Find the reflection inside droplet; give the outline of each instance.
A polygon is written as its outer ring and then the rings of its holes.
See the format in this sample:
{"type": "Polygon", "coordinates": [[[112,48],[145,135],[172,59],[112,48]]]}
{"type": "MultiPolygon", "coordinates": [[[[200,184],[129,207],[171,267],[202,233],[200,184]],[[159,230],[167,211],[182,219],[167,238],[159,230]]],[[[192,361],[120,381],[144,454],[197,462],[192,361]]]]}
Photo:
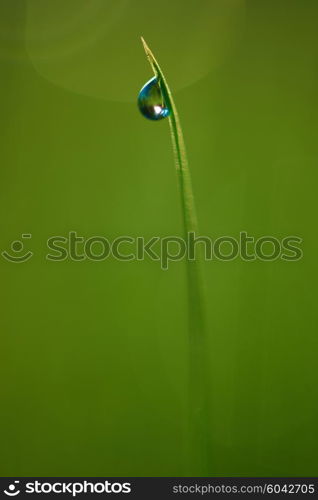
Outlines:
{"type": "Polygon", "coordinates": [[[159,83],[157,78],[155,76],[144,85],[140,91],[138,98],[138,106],[142,115],[148,119],[157,121],[162,119],[166,117],[170,114],[170,110],[166,104],[164,97],[161,91],[159,83]]]}

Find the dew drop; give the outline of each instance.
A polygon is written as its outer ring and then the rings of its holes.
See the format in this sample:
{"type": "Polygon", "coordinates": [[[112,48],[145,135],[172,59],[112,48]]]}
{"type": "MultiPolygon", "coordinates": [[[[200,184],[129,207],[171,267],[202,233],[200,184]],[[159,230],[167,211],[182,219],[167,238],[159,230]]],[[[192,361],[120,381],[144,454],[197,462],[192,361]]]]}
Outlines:
{"type": "Polygon", "coordinates": [[[157,78],[154,77],[146,83],[142,88],[139,93],[138,98],[138,105],[139,109],[143,116],[148,119],[157,121],[162,119],[166,117],[170,114],[170,110],[166,104],[157,78]]]}

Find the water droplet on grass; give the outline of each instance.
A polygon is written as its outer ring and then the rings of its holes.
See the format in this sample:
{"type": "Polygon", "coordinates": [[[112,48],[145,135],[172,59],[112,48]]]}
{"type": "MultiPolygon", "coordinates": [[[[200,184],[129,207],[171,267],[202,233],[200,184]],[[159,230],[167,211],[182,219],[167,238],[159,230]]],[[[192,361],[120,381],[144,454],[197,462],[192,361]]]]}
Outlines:
{"type": "Polygon", "coordinates": [[[139,93],[138,98],[138,106],[142,115],[148,119],[156,121],[162,119],[166,117],[170,114],[170,110],[166,104],[157,78],[154,77],[146,83],[142,88],[139,93]]]}

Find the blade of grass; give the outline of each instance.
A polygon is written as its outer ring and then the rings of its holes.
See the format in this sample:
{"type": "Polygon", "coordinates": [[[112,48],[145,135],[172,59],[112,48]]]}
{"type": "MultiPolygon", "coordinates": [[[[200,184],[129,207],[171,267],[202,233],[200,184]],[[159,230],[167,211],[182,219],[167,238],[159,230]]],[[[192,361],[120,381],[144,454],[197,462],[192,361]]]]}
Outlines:
{"type": "MultiPolygon", "coordinates": [[[[205,297],[201,258],[199,254],[194,260],[187,260],[188,315],[189,345],[189,398],[190,406],[189,411],[190,415],[191,451],[191,475],[204,475],[208,473],[210,449],[209,442],[209,428],[208,373],[208,361],[205,316],[205,297]]],[[[181,200],[184,237],[187,242],[189,233],[198,233],[198,227],[191,180],[182,130],[177,110],[171,92],[164,75],[155,57],[143,38],[141,38],[145,52],[155,75],[158,80],[166,105],[170,108],[169,122],[181,200]]]]}

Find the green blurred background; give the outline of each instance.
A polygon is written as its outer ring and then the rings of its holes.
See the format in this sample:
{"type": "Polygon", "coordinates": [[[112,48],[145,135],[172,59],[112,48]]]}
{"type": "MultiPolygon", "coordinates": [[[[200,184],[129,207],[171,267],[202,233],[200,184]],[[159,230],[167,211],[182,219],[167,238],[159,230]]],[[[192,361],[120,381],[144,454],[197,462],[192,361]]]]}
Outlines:
{"type": "Polygon", "coordinates": [[[46,238],[74,231],[83,236],[161,236],[181,234],[181,215],[167,122],[150,123],[139,114],[135,102],[139,88],[152,76],[138,37],[143,35],[161,63],[174,93],[184,129],[202,234],[211,236],[236,235],[243,230],[256,237],[269,234],[280,238],[291,234],[303,237],[304,258],[297,262],[223,262],[213,261],[205,264],[208,297],[211,405],[210,433],[213,446],[211,476],[313,476],[318,474],[317,435],[317,241],[315,217],[317,190],[317,161],[318,5],[316,0],[167,0],[157,3],[142,0],[0,0],[1,129],[0,150],[1,252],[24,233],[32,233],[32,240],[24,244],[36,254],[25,264],[12,264],[1,257],[1,453],[0,472],[2,476],[166,476],[191,475],[197,469],[187,459],[187,319],[184,263],[173,263],[165,273],[157,262],[82,261],[46,262],[46,238]]]}

